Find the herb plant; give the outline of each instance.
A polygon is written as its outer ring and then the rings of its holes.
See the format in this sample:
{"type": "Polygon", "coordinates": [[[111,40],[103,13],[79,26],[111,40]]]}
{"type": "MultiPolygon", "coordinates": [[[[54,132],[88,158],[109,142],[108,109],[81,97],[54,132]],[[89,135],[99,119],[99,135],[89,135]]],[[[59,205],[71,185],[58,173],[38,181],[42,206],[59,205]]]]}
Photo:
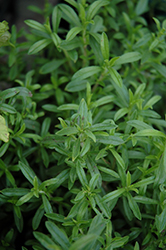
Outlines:
{"type": "Polygon", "coordinates": [[[52,8],[47,1],[43,12],[31,5],[32,10],[42,13],[45,19],[44,25],[32,19],[24,21],[32,30],[30,34],[22,30],[17,32],[16,27],[12,26],[11,35],[8,31],[8,25],[4,20],[0,25],[0,50],[2,69],[0,81],[6,83],[0,93],[0,232],[1,249],[68,250],[111,250],[115,249],[134,250],[166,249],[166,136],[165,132],[166,122],[164,118],[166,66],[165,67],[166,51],[165,39],[166,35],[166,21],[153,17],[156,30],[152,31],[143,14],[148,10],[148,1],[98,0],[66,0],[66,4],[60,3],[52,8]],[[24,36],[24,42],[19,42],[20,36],[24,36]],[[66,27],[61,26],[63,18],[66,27]]]}

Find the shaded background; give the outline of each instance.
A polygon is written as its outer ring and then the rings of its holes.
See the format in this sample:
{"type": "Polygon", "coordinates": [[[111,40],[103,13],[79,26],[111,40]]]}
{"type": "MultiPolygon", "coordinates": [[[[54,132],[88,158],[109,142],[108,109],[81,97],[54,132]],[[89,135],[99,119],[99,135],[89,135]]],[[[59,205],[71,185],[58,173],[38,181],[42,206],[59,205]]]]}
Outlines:
{"type": "MultiPolygon", "coordinates": [[[[24,20],[28,19],[32,19],[40,21],[43,21],[41,15],[33,12],[30,10],[28,8],[29,5],[33,5],[38,7],[42,9],[44,8],[44,4],[48,1],[42,0],[0,0],[0,21],[6,20],[8,22],[10,27],[14,24],[16,25],[18,29],[22,28],[24,25],[24,20]]],[[[52,4],[53,6],[57,4],[60,1],[56,0],[49,0],[48,2],[52,4]]]]}

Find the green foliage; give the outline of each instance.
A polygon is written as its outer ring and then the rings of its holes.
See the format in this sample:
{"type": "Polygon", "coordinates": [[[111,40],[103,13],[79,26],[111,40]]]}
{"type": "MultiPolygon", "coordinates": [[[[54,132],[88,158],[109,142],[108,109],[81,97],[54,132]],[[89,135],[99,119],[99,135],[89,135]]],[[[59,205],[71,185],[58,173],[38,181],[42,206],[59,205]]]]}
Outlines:
{"type": "Polygon", "coordinates": [[[95,1],[77,0],[66,0],[67,4],[59,4],[53,7],[47,2],[43,11],[34,6],[30,6],[31,10],[43,15],[45,19],[44,25],[31,19],[24,22],[32,29],[30,34],[22,30],[17,32],[16,27],[12,27],[10,36],[7,23],[3,21],[0,25],[0,55],[3,62],[0,81],[5,83],[5,87],[0,90],[0,238],[1,249],[68,250],[105,250],[122,249],[131,250],[166,249],[166,179],[166,122],[164,118],[166,69],[165,65],[166,51],[166,21],[160,21],[159,17],[152,17],[156,30],[152,31],[143,14],[149,10],[148,1],[117,1],[99,0],[95,1]],[[68,22],[68,29],[61,27],[61,18],[68,22]],[[20,36],[24,37],[25,42],[17,42],[20,36]]]}

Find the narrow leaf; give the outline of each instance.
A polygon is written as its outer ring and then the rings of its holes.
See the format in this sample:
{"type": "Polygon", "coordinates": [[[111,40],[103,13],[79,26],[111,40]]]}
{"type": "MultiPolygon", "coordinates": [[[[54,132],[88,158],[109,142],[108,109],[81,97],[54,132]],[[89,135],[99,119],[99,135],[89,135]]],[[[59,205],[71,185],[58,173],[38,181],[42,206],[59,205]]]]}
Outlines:
{"type": "Polygon", "coordinates": [[[125,163],[121,156],[113,149],[110,149],[110,150],[119,164],[124,170],[125,168],[125,163]]]}
{"type": "Polygon", "coordinates": [[[61,248],[55,244],[53,240],[52,240],[46,235],[40,232],[33,232],[34,236],[40,243],[41,244],[47,249],[50,250],[61,250],[61,248]]]}
{"type": "Polygon", "coordinates": [[[0,140],[5,141],[3,142],[8,142],[9,141],[9,137],[8,128],[6,125],[6,123],[4,117],[3,118],[0,114],[0,140]]]}
{"type": "Polygon", "coordinates": [[[125,63],[129,63],[140,60],[142,56],[139,52],[129,52],[127,53],[126,53],[121,56],[115,61],[114,65],[125,64],[125,63]]]}
{"type": "Polygon", "coordinates": [[[81,32],[83,28],[81,27],[74,27],[71,29],[70,30],[67,34],[66,39],[68,41],[73,39],[73,37],[74,39],[76,35],[81,32]]]}
{"type": "Polygon", "coordinates": [[[108,38],[105,32],[103,32],[101,38],[101,44],[100,42],[101,50],[102,54],[104,59],[107,60],[105,59],[109,60],[109,43],[108,38]]]}
{"type": "Polygon", "coordinates": [[[141,214],[139,208],[137,204],[129,192],[127,195],[127,196],[129,203],[129,205],[135,216],[137,218],[140,220],[141,220],[141,214]]]}
{"type": "Polygon", "coordinates": [[[78,133],[78,129],[75,127],[67,127],[65,128],[64,128],[57,132],[56,134],[59,135],[63,136],[64,135],[68,135],[66,136],[77,134],[78,133]]]}
{"type": "Polygon", "coordinates": [[[117,198],[121,196],[125,191],[125,189],[124,188],[120,188],[120,189],[113,191],[107,194],[103,197],[102,201],[107,202],[108,202],[114,199],[115,198],[117,198]]]}
{"type": "Polygon", "coordinates": [[[166,135],[160,131],[153,129],[145,129],[143,130],[142,130],[136,133],[135,136],[147,136],[158,137],[162,137],[166,139],[166,135]]]}
{"type": "Polygon", "coordinates": [[[92,19],[96,14],[100,8],[109,4],[109,1],[105,0],[99,0],[94,2],[90,5],[90,6],[87,13],[87,19],[88,21],[92,20],[92,19]]]}
{"type": "Polygon", "coordinates": [[[40,51],[47,46],[52,42],[51,39],[43,39],[41,40],[40,40],[32,45],[29,50],[28,53],[30,55],[38,53],[40,51]]]}
{"type": "Polygon", "coordinates": [[[52,222],[51,221],[47,221],[46,224],[46,226],[48,230],[52,236],[56,243],[58,243],[63,249],[64,250],[68,250],[68,249],[70,245],[69,240],[65,233],[61,230],[52,222]]]}
{"type": "Polygon", "coordinates": [[[111,77],[116,84],[120,87],[122,87],[123,84],[122,79],[119,73],[113,68],[109,68],[109,72],[111,76],[111,77]]]}
{"type": "Polygon", "coordinates": [[[72,80],[79,79],[79,80],[83,80],[91,76],[93,76],[93,75],[98,73],[102,70],[101,67],[97,66],[88,66],[90,67],[86,67],[79,70],[73,75],[72,80]]]}

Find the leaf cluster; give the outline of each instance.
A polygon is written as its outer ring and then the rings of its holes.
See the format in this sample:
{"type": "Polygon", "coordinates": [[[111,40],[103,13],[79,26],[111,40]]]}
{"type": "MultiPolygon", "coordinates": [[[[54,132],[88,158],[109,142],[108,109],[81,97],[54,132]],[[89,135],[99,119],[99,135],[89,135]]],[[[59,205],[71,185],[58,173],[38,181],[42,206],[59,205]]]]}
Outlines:
{"type": "MultiPolygon", "coordinates": [[[[121,249],[132,250],[166,248],[166,179],[166,122],[163,116],[166,72],[165,68],[166,48],[165,44],[166,32],[166,21],[153,17],[156,29],[153,33],[143,14],[149,9],[148,1],[98,0],[66,0],[65,4],[61,3],[53,7],[47,2],[43,11],[31,5],[30,9],[43,15],[46,22],[42,24],[34,20],[24,21],[31,29],[31,33],[19,31],[13,26],[7,44],[0,49],[0,53],[3,63],[3,73],[0,77],[0,81],[5,81],[5,89],[0,91],[0,230],[1,249],[68,250],[106,250],[121,249]],[[60,26],[63,19],[68,24],[68,28],[60,26]],[[26,41],[18,42],[21,35],[26,41]]],[[[0,24],[0,38],[9,29],[5,21],[0,24]]]]}

